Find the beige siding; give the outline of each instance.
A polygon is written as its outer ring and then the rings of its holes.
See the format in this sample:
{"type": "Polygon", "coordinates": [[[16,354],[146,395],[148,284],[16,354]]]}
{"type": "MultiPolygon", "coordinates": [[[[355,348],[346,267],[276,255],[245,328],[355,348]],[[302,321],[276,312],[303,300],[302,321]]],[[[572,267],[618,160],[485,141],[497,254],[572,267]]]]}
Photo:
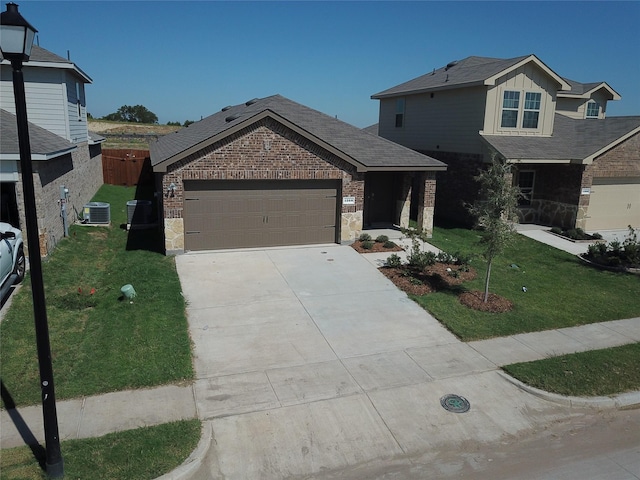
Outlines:
{"type": "Polygon", "coordinates": [[[558,85],[547,73],[532,63],[529,63],[498,79],[495,86],[489,88],[487,95],[487,105],[484,124],[484,130],[485,134],[518,135],[534,135],[547,136],[553,133],[553,123],[558,85]],[[520,91],[520,109],[518,113],[518,123],[521,127],[522,120],[525,92],[541,92],[541,106],[538,125],[538,129],[508,128],[502,128],[501,125],[503,92],[507,90],[520,91]]]}
{"type": "Polygon", "coordinates": [[[575,119],[586,119],[586,114],[587,104],[590,100],[594,100],[600,104],[600,109],[599,118],[602,119],[606,117],[606,112],[607,102],[609,99],[607,92],[601,90],[593,93],[590,98],[558,98],[557,111],[562,114],[575,119]]]}
{"type": "Polygon", "coordinates": [[[580,119],[584,118],[585,113],[585,109],[584,105],[586,100],[582,98],[558,98],[557,101],[556,111],[561,114],[574,119],[580,119]]]}
{"type": "Polygon", "coordinates": [[[433,92],[433,99],[430,93],[411,95],[405,97],[404,127],[395,127],[396,98],[380,100],[380,112],[379,135],[413,149],[424,150],[472,153],[481,153],[481,144],[478,132],[482,131],[486,90],[483,86],[433,92]]]}

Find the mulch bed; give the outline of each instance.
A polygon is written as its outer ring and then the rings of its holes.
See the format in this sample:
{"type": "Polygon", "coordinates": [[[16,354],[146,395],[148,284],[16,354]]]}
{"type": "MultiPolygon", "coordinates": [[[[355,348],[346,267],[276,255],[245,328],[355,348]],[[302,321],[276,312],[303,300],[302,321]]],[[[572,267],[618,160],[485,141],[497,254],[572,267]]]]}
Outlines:
{"type": "MultiPolygon", "coordinates": [[[[421,273],[406,266],[398,267],[384,267],[379,270],[400,289],[408,294],[420,296],[440,290],[454,288],[467,281],[475,279],[477,275],[477,271],[470,266],[466,272],[462,266],[437,262],[433,265],[425,268],[421,273]]],[[[484,302],[484,292],[478,291],[467,291],[459,294],[459,299],[462,304],[475,310],[496,313],[508,312],[514,307],[512,302],[503,297],[490,293],[487,302],[484,302]]]]}
{"type": "Polygon", "coordinates": [[[424,295],[435,291],[435,288],[431,284],[430,278],[427,275],[411,272],[406,268],[383,267],[383,268],[378,269],[388,278],[401,290],[408,294],[419,295],[424,295]]]}
{"type": "Polygon", "coordinates": [[[465,292],[459,295],[459,299],[462,304],[472,309],[482,311],[494,313],[501,313],[509,311],[513,309],[513,303],[506,299],[495,294],[489,293],[487,302],[484,302],[484,292],[479,291],[475,291],[465,292]]]}
{"type": "Polygon", "coordinates": [[[360,240],[356,240],[351,246],[359,253],[370,253],[389,252],[393,252],[402,251],[403,248],[397,245],[393,248],[385,248],[383,243],[379,242],[374,242],[374,243],[371,249],[366,249],[362,247],[362,243],[360,240]]]}
{"type": "Polygon", "coordinates": [[[416,295],[422,295],[442,289],[454,287],[459,285],[466,281],[475,279],[477,275],[476,270],[469,266],[468,271],[464,271],[461,266],[453,264],[449,264],[437,262],[436,264],[426,267],[421,273],[406,266],[398,267],[384,267],[379,270],[399,288],[406,293],[416,295]]]}

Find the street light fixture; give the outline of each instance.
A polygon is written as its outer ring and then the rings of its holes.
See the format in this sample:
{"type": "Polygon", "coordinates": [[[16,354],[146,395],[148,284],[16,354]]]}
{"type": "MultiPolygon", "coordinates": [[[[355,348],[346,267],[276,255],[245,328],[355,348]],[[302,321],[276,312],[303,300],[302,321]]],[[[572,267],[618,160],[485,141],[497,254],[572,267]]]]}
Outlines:
{"type": "Polygon", "coordinates": [[[12,63],[13,80],[18,136],[20,162],[24,194],[25,212],[25,221],[27,229],[27,235],[37,348],[39,364],[44,424],[47,475],[51,478],[62,478],[64,474],[63,460],[61,454],[55,398],[52,366],[41,259],[39,248],[39,237],[28,125],[24,78],[22,70],[23,63],[29,60],[36,31],[18,12],[18,4],[8,2],[6,11],[0,14],[0,54],[12,63]]]}

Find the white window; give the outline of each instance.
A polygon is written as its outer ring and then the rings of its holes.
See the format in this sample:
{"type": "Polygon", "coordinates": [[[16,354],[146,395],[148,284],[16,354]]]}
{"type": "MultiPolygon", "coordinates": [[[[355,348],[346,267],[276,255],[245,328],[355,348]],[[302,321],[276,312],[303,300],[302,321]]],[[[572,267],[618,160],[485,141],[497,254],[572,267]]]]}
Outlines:
{"type": "Polygon", "coordinates": [[[519,171],[517,179],[520,196],[517,203],[521,206],[526,206],[530,205],[533,197],[534,186],[535,180],[535,171],[531,170],[526,170],[522,171],[519,171]]]}
{"type": "Polygon", "coordinates": [[[523,118],[523,128],[530,128],[534,129],[538,128],[538,123],[540,110],[541,100],[541,93],[537,92],[526,92],[525,97],[524,111],[523,118]]]}
{"type": "Polygon", "coordinates": [[[501,119],[500,128],[507,128],[537,129],[539,124],[542,96],[542,92],[525,92],[519,91],[507,90],[503,92],[501,119]],[[519,101],[524,93],[524,102],[519,101]]]}
{"type": "Polygon", "coordinates": [[[501,127],[510,128],[516,128],[518,123],[519,100],[520,92],[516,91],[505,91],[503,98],[502,114],[501,127]]]}
{"type": "Polygon", "coordinates": [[[587,103],[586,118],[599,118],[599,116],[600,106],[598,102],[592,100],[587,103]]]}
{"type": "Polygon", "coordinates": [[[81,87],[79,82],[76,82],[76,97],[77,107],[78,121],[82,120],[82,116],[81,95],[81,87]]]}
{"type": "Polygon", "coordinates": [[[400,98],[396,100],[395,128],[396,127],[398,128],[403,127],[404,122],[404,118],[405,102],[404,98],[400,98]]]}

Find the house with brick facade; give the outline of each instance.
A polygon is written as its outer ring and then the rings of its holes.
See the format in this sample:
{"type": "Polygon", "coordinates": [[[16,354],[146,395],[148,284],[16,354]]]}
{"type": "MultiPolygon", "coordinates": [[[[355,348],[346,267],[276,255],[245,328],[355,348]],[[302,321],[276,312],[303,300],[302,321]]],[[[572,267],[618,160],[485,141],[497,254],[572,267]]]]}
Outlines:
{"type": "Polygon", "coordinates": [[[620,100],[620,95],[605,82],[583,83],[561,77],[533,54],[509,59],[468,57],[373,95],[380,102],[378,135],[445,162],[448,166],[447,172],[439,173],[435,216],[466,222],[470,221],[465,205],[475,201],[478,189],[474,176],[496,154],[511,162],[513,182],[521,189],[520,221],[592,231],[640,226],[640,116],[606,117],[607,102],[620,100]]]}
{"type": "MultiPolygon", "coordinates": [[[[91,78],[72,62],[34,44],[28,63],[24,63],[23,70],[33,170],[41,254],[45,257],[65,234],[65,226],[62,215],[64,207],[68,224],[73,223],[84,204],[88,203],[103,182],[101,144],[104,138],[88,133],[85,91],[85,85],[91,83],[91,78]]],[[[24,207],[11,65],[9,61],[3,59],[0,64],[0,169],[1,221],[9,223],[18,228],[24,228],[24,207]]]]}
{"type": "Polygon", "coordinates": [[[432,230],[435,195],[435,173],[447,169],[442,162],[367,132],[279,95],[275,95],[228,107],[179,131],[162,137],[150,145],[151,161],[156,178],[156,191],[160,193],[166,252],[172,254],[195,250],[349,242],[353,240],[368,226],[383,225],[408,226],[412,210],[419,225],[428,232],[432,230]]]}

